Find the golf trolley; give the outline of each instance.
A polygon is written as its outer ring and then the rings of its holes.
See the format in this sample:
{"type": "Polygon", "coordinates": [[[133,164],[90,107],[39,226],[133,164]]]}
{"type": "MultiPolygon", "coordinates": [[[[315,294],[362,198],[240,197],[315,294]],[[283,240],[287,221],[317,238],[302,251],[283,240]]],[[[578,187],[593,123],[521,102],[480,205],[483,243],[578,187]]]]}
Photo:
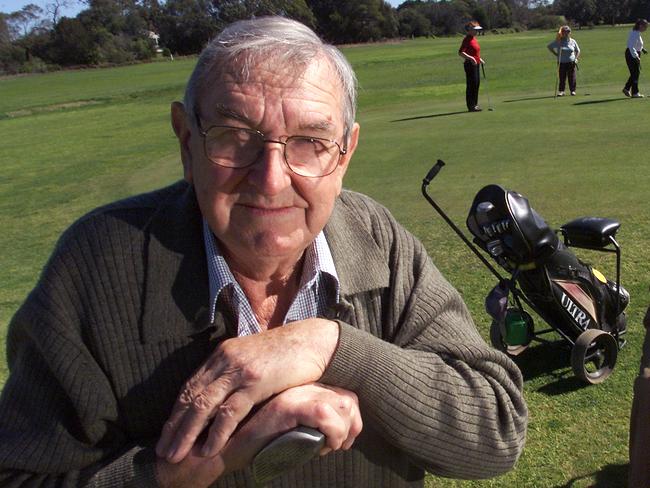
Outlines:
{"type": "Polygon", "coordinates": [[[512,356],[522,353],[533,340],[549,343],[540,337],[555,330],[571,348],[571,364],[574,374],[583,381],[592,384],[602,383],[611,373],[616,363],[618,350],[625,345],[626,319],[624,311],[629,302],[629,293],[620,285],[621,251],[615,237],[621,223],[611,219],[594,217],[584,217],[573,220],[555,231],[531,208],[527,199],[520,194],[497,185],[487,185],[476,194],[465,223],[473,237],[473,242],[457,227],[427,193],[427,187],[445,163],[439,159],[423,180],[422,191],[425,198],[499,281],[486,298],[486,309],[493,319],[490,329],[490,340],[494,347],[512,356]],[[598,271],[576,257],[568,247],[614,253],[616,257],[616,282],[609,281],[598,271]],[[525,305],[550,325],[550,329],[536,331],[532,316],[524,309],[525,305]],[[504,278],[482,253],[487,253],[509,276],[504,278]]]}

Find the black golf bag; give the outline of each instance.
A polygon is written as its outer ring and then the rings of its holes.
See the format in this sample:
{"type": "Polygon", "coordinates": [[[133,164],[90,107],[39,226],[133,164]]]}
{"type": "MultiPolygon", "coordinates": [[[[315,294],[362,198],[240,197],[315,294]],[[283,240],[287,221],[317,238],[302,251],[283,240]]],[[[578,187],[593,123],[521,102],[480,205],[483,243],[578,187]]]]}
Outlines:
{"type": "Polygon", "coordinates": [[[490,338],[493,346],[514,356],[524,351],[533,340],[544,341],[539,336],[555,330],[571,347],[571,364],[576,376],[589,383],[600,383],[610,374],[615,364],[618,351],[625,343],[626,319],[624,311],[629,302],[629,294],[620,284],[620,248],[614,237],[621,224],[610,218],[585,217],[573,220],[554,232],[531,206],[527,199],[520,194],[497,185],[488,185],[478,192],[471,206],[466,224],[473,237],[473,242],[469,241],[430,198],[426,192],[426,186],[444,164],[440,160],[426,178],[422,189],[426,198],[500,281],[486,299],[486,308],[493,319],[490,331],[490,338]],[[571,251],[571,247],[616,253],[616,281],[607,280],[600,272],[581,260],[571,251]],[[550,325],[552,329],[536,332],[532,316],[526,311],[525,306],[532,310],[550,325]],[[503,277],[475,247],[488,254],[509,276],[503,277]]]}

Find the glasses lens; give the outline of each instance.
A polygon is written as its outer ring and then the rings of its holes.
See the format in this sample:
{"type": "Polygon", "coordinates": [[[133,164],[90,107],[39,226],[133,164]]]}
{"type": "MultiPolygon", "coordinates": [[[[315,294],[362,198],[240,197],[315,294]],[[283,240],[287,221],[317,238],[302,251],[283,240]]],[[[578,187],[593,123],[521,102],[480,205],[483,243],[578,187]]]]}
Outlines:
{"type": "Polygon", "coordinates": [[[296,173],[301,175],[314,177],[327,175],[332,172],[338,163],[340,156],[340,147],[334,142],[323,139],[300,136],[292,136],[287,139],[286,144],[285,151],[287,162],[292,170],[296,173]]]}
{"type": "Polygon", "coordinates": [[[264,141],[262,136],[255,131],[244,129],[225,127],[214,127],[209,130],[205,137],[205,148],[206,156],[213,162],[219,165],[227,167],[244,167],[251,164],[256,160],[263,149],[264,141]]]}

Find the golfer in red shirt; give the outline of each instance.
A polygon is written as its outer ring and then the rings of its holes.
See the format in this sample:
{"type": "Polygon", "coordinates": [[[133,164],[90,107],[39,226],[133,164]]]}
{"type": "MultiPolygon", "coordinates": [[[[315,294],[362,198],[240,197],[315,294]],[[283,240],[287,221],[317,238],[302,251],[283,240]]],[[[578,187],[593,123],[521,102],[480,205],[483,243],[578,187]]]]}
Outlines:
{"type": "Polygon", "coordinates": [[[464,67],[466,75],[466,101],[469,112],[476,112],[481,111],[478,101],[478,97],[480,82],[480,65],[484,64],[484,60],[480,57],[480,47],[476,37],[477,34],[482,28],[477,21],[470,21],[464,26],[467,33],[462,42],[458,52],[460,57],[464,58],[464,67]]]}

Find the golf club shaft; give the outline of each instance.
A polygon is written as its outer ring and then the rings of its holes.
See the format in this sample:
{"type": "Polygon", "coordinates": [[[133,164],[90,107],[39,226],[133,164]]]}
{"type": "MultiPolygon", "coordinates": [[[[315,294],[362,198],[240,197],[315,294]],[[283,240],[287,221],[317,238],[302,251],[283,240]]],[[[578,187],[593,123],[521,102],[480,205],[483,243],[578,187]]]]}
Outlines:
{"type": "Polygon", "coordinates": [[[465,235],[428,194],[427,189],[429,184],[445,164],[442,160],[438,159],[436,163],[429,171],[423,181],[421,188],[422,193],[424,197],[428,202],[451,228],[480,260],[500,281],[504,279],[501,275],[465,235]]]}
{"type": "Polygon", "coordinates": [[[481,67],[485,84],[485,88],[488,101],[488,110],[492,111],[493,109],[490,98],[488,84],[486,75],[484,65],[485,64],[481,63],[481,67]]]}
{"type": "Polygon", "coordinates": [[[558,94],[560,79],[560,55],[561,51],[559,46],[558,45],[557,54],[556,73],[556,77],[554,89],[555,91],[554,98],[557,98],[558,94]]]}

